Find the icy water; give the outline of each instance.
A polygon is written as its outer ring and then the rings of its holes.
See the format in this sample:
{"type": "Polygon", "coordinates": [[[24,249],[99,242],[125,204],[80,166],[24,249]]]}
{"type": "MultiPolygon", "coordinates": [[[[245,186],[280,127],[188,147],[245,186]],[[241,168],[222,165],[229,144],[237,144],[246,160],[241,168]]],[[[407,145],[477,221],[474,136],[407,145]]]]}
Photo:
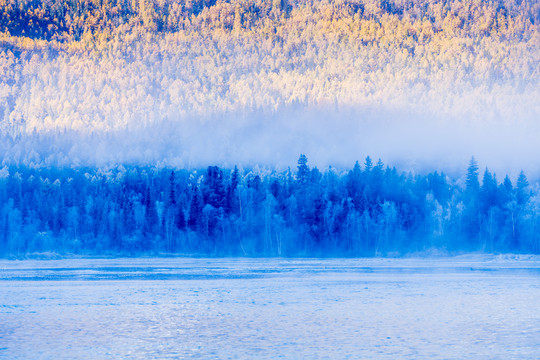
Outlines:
{"type": "Polygon", "coordinates": [[[235,359],[356,359],[363,358],[386,359],[540,359],[540,258],[525,256],[477,256],[439,259],[188,259],[184,258],[152,259],[101,259],[0,261],[0,359],[150,359],[154,358],[235,359]]]}

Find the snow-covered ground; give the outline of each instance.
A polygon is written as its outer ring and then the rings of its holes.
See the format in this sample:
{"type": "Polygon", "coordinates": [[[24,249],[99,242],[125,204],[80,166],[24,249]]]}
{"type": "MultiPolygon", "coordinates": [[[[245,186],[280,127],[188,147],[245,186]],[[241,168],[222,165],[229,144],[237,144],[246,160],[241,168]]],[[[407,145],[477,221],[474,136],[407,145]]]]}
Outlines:
{"type": "Polygon", "coordinates": [[[533,256],[499,256],[477,255],[450,258],[412,259],[232,259],[155,258],[143,259],[88,259],[0,261],[0,358],[12,359],[195,358],[267,358],[308,359],[312,358],[349,359],[365,358],[388,359],[408,358],[481,359],[538,359],[540,346],[540,258],[533,256]]]}

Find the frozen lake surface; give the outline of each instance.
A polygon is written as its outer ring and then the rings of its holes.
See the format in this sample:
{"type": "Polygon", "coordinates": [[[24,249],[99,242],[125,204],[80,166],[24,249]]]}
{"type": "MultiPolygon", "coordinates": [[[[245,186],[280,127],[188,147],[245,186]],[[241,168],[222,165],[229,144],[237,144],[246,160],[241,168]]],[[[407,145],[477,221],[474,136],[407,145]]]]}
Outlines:
{"type": "Polygon", "coordinates": [[[536,359],[540,358],[540,258],[532,256],[477,256],[424,259],[197,259],[190,258],[90,259],[0,261],[0,358],[15,359],[193,358],[216,359],[286,358],[291,359],[356,359],[361,358],[394,359],[404,358],[417,359],[536,359]]]}

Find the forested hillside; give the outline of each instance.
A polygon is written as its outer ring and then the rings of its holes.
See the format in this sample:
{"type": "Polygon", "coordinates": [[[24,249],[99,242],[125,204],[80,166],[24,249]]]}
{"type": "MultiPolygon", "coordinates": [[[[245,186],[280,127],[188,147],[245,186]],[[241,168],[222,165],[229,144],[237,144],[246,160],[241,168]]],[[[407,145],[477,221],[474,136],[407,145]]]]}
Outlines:
{"type": "Polygon", "coordinates": [[[14,257],[37,252],[71,253],[105,255],[131,255],[165,253],[212,255],[277,256],[359,256],[400,255],[418,252],[449,253],[467,251],[540,253],[540,190],[537,184],[531,188],[524,173],[512,182],[507,176],[502,182],[486,168],[480,182],[478,164],[473,158],[462,181],[437,172],[421,175],[402,173],[368,157],[362,166],[357,162],[352,170],[343,173],[330,168],[323,172],[309,166],[306,156],[301,155],[296,169],[283,172],[260,170],[223,169],[213,166],[204,171],[175,170],[151,167],[120,167],[113,169],[80,168],[76,169],[5,167],[0,172],[0,255],[14,257]]]}
{"type": "MultiPolygon", "coordinates": [[[[540,132],[540,3],[535,0],[344,0],[326,1],[304,0],[126,0],[0,0],[0,211],[0,252],[4,257],[44,251],[92,254],[134,254],[164,252],[198,254],[266,255],[378,255],[430,250],[539,252],[540,188],[529,185],[524,174],[501,182],[487,168],[480,182],[477,164],[472,160],[465,181],[434,172],[427,175],[403,173],[367,159],[348,173],[331,168],[323,172],[309,167],[304,156],[294,171],[248,169],[264,156],[267,168],[278,169],[277,159],[306,145],[340,161],[375,151],[368,146],[380,143],[396,152],[407,153],[412,142],[423,142],[415,154],[429,154],[439,162],[435,149],[444,137],[445,153],[455,153],[469,144],[491,140],[501,158],[515,162],[536,157],[533,147],[540,132]],[[250,160],[243,170],[233,169],[239,154],[250,160]],[[432,138],[425,128],[431,123],[442,134],[432,138]],[[215,163],[205,171],[181,170],[215,163]],[[501,138],[486,130],[503,129],[501,138]],[[376,130],[385,135],[368,142],[376,130]],[[413,133],[410,142],[399,141],[413,133]]],[[[440,167],[433,163],[426,172],[440,167]]]]}
{"type": "Polygon", "coordinates": [[[226,114],[244,114],[256,111],[270,113],[285,108],[358,108],[387,108],[399,110],[434,112],[457,119],[478,120],[500,119],[521,123],[534,120],[540,112],[540,30],[540,3],[535,0],[463,0],[338,0],[334,1],[290,0],[69,0],[1,0],[0,8],[0,120],[2,133],[12,135],[63,130],[89,133],[139,128],[164,121],[180,122],[186,119],[205,119],[226,114]]]}

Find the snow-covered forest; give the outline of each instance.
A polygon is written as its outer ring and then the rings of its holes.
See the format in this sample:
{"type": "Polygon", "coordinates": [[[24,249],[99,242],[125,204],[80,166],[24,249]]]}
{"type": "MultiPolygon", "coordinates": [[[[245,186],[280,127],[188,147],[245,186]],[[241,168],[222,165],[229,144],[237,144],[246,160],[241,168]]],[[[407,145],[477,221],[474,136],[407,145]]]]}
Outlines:
{"type": "MultiPolygon", "coordinates": [[[[63,1],[7,0],[0,2],[0,154],[10,162],[86,165],[89,157],[93,165],[132,162],[164,162],[173,167],[194,167],[215,163],[215,157],[246,140],[230,139],[264,123],[289,132],[288,117],[275,119],[270,115],[293,108],[333,114],[336,110],[358,109],[363,116],[353,116],[339,125],[356,154],[378,153],[393,161],[393,156],[377,148],[358,149],[353,134],[365,132],[363,125],[374,126],[389,117],[396,124],[408,123],[415,114],[423,115],[427,123],[435,125],[442,121],[470,129],[473,124],[487,124],[488,130],[503,127],[526,129],[525,134],[537,133],[540,99],[540,2],[533,0],[419,0],[326,0],[85,0],[63,1]],[[202,161],[193,154],[201,149],[191,139],[207,133],[200,124],[212,124],[215,142],[225,144],[202,161]],[[91,150],[81,149],[81,143],[109,143],[108,133],[121,145],[94,158],[91,150]],[[26,137],[38,132],[52,140],[34,142],[26,137]],[[143,137],[149,132],[159,133],[160,143],[143,137]],[[77,138],[91,133],[94,139],[77,138]]],[[[246,159],[245,151],[232,151],[233,163],[260,163],[264,150],[250,148],[258,157],[246,159]]],[[[287,163],[301,152],[316,153],[305,144],[287,154],[287,163]]],[[[474,154],[488,158],[477,148],[465,151],[461,162],[474,154]]],[[[340,121],[337,117],[323,126],[327,130],[340,121]]],[[[324,128],[314,115],[310,123],[324,128]]],[[[269,136],[259,142],[266,145],[273,141],[269,136]]],[[[344,166],[355,161],[348,158],[344,166]]]]}
{"type": "Polygon", "coordinates": [[[262,109],[272,111],[289,106],[383,106],[435,111],[448,115],[479,119],[522,115],[522,120],[538,113],[539,82],[540,6],[536,0],[513,1],[449,0],[338,0],[332,1],[292,0],[85,0],[63,1],[8,0],[0,2],[0,81],[0,116],[4,130],[11,133],[67,129],[82,131],[103,131],[144,126],[164,119],[177,120],[189,117],[262,109]]]}
{"type": "Polygon", "coordinates": [[[535,163],[540,125],[540,2],[533,0],[293,0],[0,0],[0,253],[5,256],[51,251],[60,253],[111,254],[167,253],[253,255],[373,255],[438,250],[539,252],[540,188],[511,172],[535,163]],[[461,153],[495,157],[499,175],[503,167],[512,175],[502,180],[489,171],[479,171],[473,160],[465,177],[426,172],[452,168],[443,164],[467,162],[461,153]],[[404,164],[394,154],[409,155],[417,173],[405,173],[368,160],[347,172],[326,167],[330,162],[341,169],[374,152],[393,163],[404,164]],[[305,157],[292,171],[262,170],[253,164],[276,170],[292,163],[299,152],[311,153],[324,171],[308,167],[305,157]]]}
{"type": "Polygon", "coordinates": [[[540,188],[529,185],[523,172],[513,181],[506,176],[502,182],[486,168],[480,177],[477,162],[472,158],[462,179],[452,179],[438,172],[421,175],[400,172],[368,157],[361,166],[357,161],[352,170],[341,172],[331,168],[322,172],[308,164],[306,156],[301,155],[296,169],[280,172],[261,170],[221,169],[213,165],[203,171],[121,166],[113,169],[4,167],[0,172],[0,201],[2,205],[0,223],[0,251],[3,256],[16,256],[36,252],[126,255],[169,253],[209,255],[288,256],[373,256],[438,251],[444,253],[467,251],[540,253],[540,188]]]}

